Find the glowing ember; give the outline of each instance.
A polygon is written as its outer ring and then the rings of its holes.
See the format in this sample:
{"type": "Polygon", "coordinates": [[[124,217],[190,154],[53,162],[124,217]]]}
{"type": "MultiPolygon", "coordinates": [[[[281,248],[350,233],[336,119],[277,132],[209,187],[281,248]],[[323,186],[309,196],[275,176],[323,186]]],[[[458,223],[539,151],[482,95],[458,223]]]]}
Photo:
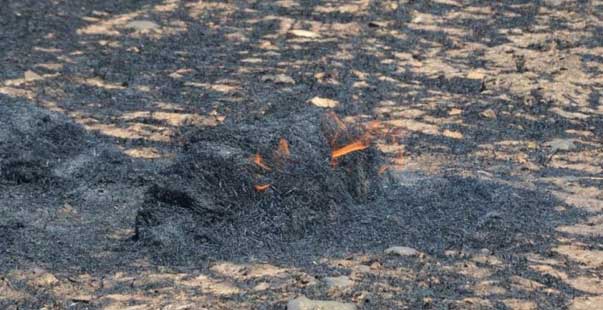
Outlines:
{"type": "Polygon", "coordinates": [[[360,151],[365,149],[369,147],[368,146],[367,144],[361,141],[357,141],[352,143],[338,149],[334,150],[333,150],[331,155],[332,159],[336,159],[337,158],[353,152],[360,151]]]}
{"type": "Polygon", "coordinates": [[[266,170],[271,171],[272,169],[265,163],[264,162],[260,154],[258,153],[256,153],[253,159],[253,162],[258,166],[266,170]]]}
{"type": "Polygon", "coordinates": [[[271,185],[272,184],[258,184],[260,185],[255,185],[255,190],[259,192],[263,192],[267,190],[271,185]]]}
{"type": "Polygon", "coordinates": [[[278,151],[278,154],[284,157],[289,157],[290,154],[289,147],[287,140],[283,138],[280,138],[277,153],[278,151]]]}

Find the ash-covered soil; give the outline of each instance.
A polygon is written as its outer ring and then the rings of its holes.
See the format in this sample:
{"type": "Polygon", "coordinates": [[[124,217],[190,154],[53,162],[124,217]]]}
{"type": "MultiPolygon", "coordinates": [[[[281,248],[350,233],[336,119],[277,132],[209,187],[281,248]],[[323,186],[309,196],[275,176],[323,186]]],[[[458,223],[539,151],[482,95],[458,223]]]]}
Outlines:
{"type": "Polygon", "coordinates": [[[599,309],[603,303],[603,107],[601,96],[603,3],[599,1],[159,1],[10,1],[0,6],[0,309],[286,309],[288,301],[302,297],[352,304],[360,309],[599,309]],[[332,159],[347,148],[351,152],[332,159]]]}

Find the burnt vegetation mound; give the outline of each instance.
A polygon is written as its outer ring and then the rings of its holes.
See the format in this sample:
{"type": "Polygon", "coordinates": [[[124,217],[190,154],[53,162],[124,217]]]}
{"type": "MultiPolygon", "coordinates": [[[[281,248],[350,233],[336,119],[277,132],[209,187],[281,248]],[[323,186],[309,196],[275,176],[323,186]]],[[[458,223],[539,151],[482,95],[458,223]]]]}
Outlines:
{"type": "Polygon", "coordinates": [[[87,136],[84,129],[70,121],[67,117],[41,109],[29,104],[7,99],[0,106],[0,185],[19,185],[30,184],[34,185],[47,184],[56,179],[53,169],[73,156],[85,149],[87,144],[87,136]]]}
{"type": "Polygon", "coordinates": [[[142,208],[136,216],[136,240],[157,249],[154,253],[178,256],[191,252],[222,256],[232,256],[250,252],[254,249],[268,249],[276,251],[278,247],[307,237],[335,222],[345,221],[349,214],[349,206],[374,199],[380,195],[379,169],[380,153],[370,146],[366,131],[359,127],[347,126],[333,114],[322,114],[319,110],[288,115],[284,117],[240,122],[228,122],[210,129],[189,128],[184,134],[186,142],[183,153],[170,168],[163,172],[163,178],[148,189],[142,208]],[[346,155],[338,156],[342,149],[346,155]]]}

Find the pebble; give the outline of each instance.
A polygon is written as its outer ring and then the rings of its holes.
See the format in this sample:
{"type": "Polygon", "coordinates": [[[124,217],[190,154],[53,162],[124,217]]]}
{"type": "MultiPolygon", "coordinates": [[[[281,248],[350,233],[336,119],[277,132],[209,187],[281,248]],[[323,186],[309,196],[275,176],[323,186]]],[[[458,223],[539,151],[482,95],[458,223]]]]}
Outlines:
{"type": "Polygon", "coordinates": [[[321,36],[318,33],[306,30],[296,29],[298,30],[290,30],[289,33],[290,34],[296,37],[305,38],[318,38],[321,36]]]}
{"type": "Polygon", "coordinates": [[[290,300],[287,305],[287,310],[319,310],[317,309],[326,310],[356,310],[357,308],[354,304],[350,303],[344,303],[333,301],[329,301],[311,300],[303,295],[293,300],[290,300]]]}
{"type": "Polygon", "coordinates": [[[552,152],[559,151],[568,151],[576,149],[577,147],[575,143],[575,139],[553,139],[553,140],[546,142],[544,145],[550,148],[552,152]]]}
{"type": "Polygon", "coordinates": [[[270,285],[266,282],[262,282],[258,284],[254,287],[255,292],[256,291],[264,291],[269,289],[270,287],[270,285]]]}
{"type": "Polygon", "coordinates": [[[342,289],[350,287],[354,285],[354,281],[349,278],[350,277],[344,276],[340,276],[338,277],[326,277],[325,276],[324,281],[326,285],[329,289],[342,289]]]}
{"type": "Polygon", "coordinates": [[[497,118],[496,113],[493,109],[487,109],[483,111],[480,114],[482,117],[490,119],[495,119],[497,118]]]}
{"type": "Polygon", "coordinates": [[[416,249],[408,247],[402,246],[394,246],[385,250],[385,254],[393,255],[406,256],[415,256],[419,255],[419,253],[416,249]]]}
{"type": "Polygon", "coordinates": [[[275,75],[266,75],[261,78],[262,82],[272,82],[276,84],[295,84],[295,80],[289,76],[282,74],[279,74],[275,75]]]}
{"type": "Polygon", "coordinates": [[[311,99],[310,98],[309,103],[322,108],[334,108],[338,106],[339,102],[335,100],[331,99],[318,97],[315,97],[311,99]]]}

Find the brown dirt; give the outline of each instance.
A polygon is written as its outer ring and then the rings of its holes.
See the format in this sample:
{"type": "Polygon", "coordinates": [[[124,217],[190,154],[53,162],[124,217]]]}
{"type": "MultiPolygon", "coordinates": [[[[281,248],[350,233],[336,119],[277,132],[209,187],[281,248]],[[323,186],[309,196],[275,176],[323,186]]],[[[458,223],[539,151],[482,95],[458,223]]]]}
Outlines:
{"type": "MultiPolygon", "coordinates": [[[[303,293],[310,298],[354,302],[364,309],[598,309],[603,302],[603,78],[603,1],[288,1],[25,1],[10,1],[0,6],[0,273],[0,309],[284,309],[287,301],[303,293]],[[372,149],[354,154],[334,168],[329,164],[329,143],[323,121],[328,110],[337,113],[346,124],[372,127],[372,149]],[[281,136],[288,138],[296,167],[258,175],[246,158],[258,151],[274,165],[271,153],[281,136]],[[409,246],[421,252],[417,257],[399,257],[382,254],[389,246],[409,246]],[[343,275],[353,280],[351,288],[329,289],[322,278],[343,275]],[[381,157],[387,170],[379,179],[365,175],[381,157]],[[275,185],[265,192],[252,191],[258,179],[275,185]],[[232,149],[240,166],[217,156],[232,149]],[[377,184],[369,192],[362,183],[368,179],[377,184]]],[[[344,140],[361,134],[353,131],[344,140]]]]}

